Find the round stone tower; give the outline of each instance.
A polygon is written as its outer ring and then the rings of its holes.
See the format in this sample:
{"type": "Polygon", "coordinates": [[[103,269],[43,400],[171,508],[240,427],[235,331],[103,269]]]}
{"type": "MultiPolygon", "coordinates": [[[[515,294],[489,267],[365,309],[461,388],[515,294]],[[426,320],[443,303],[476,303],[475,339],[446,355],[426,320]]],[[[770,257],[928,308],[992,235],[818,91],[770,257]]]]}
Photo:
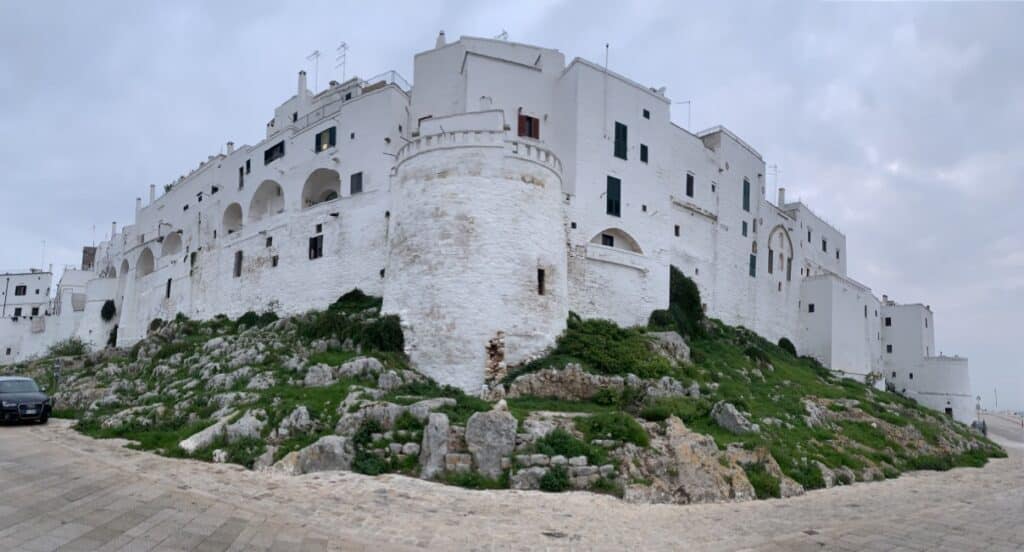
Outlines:
{"type": "Polygon", "coordinates": [[[466,130],[427,132],[406,145],[399,153],[392,185],[392,209],[383,311],[401,315],[408,354],[416,368],[438,381],[477,394],[485,383],[500,380],[508,366],[527,360],[552,344],[565,327],[568,310],[566,240],[563,218],[560,160],[538,140],[508,136],[502,125],[484,124],[468,115],[445,118],[443,125],[449,128],[488,128],[492,130],[466,130]]]}

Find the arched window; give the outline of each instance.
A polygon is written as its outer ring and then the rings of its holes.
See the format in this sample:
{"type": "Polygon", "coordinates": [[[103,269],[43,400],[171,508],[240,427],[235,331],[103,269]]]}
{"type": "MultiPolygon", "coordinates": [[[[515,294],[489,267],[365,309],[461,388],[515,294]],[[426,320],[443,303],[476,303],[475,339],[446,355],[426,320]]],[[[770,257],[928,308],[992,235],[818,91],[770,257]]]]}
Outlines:
{"type": "Polygon", "coordinates": [[[787,230],[781,225],[777,225],[770,231],[768,243],[771,244],[770,251],[773,257],[770,261],[770,266],[774,265],[775,269],[769,271],[779,275],[780,280],[784,275],[785,281],[791,281],[792,277],[792,266],[794,253],[791,239],[787,230]]]}
{"type": "Polygon", "coordinates": [[[179,232],[173,232],[164,237],[161,252],[161,257],[179,254],[182,248],[182,240],[179,232]]]}
{"type": "Polygon", "coordinates": [[[251,223],[257,222],[266,217],[273,216],[284,211],[285,205],[283,190],[281,186],[276,182],[272,180],[265,180],[260,184],[252,198],[249,209],[249,219],[251,223]]]}
{"type": "Polygon", "coordinates": [[[242,207],[237,203],[233,203],[228,206],[223,215],[222,223],[223,233],[226,235],[242,230],[242,207]]]}
{"type": "Polygon", "coordinates": [[[340,175],[336,171],[328,169],[321,168],[312,172],[305,183],[302,194],[302,208],[307,208],[317,204],[338,199],[341,194],[341,188],[340,175]]]}
{"type": "Polygon", "coordinates": [[[136,277],[139,278],[143,277],[153,272],[155,268],[155,260],[152,251],[147,247],[140,254],[137,264],[136,277]]]}
{"type": "Polygon", "coordinates": [[[636,240],[626,232],[617,228],[608,228],[596,234],[590,241],[591,243],[630,251],[642,255],[643,251],[636,240]]]}

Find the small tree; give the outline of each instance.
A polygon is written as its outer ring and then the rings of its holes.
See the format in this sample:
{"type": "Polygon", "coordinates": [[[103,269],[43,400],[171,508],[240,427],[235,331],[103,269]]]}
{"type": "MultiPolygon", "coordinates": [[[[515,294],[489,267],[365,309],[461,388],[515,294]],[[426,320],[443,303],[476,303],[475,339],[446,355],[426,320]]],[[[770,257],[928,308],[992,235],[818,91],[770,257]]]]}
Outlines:
{"type": "Polygon", "coordinates": [[[101,317],[105,322],[109,322],[113,319],[117,312],[115,304],[113,300],[106,300],[103,305],[101,309],[101,317]]]}

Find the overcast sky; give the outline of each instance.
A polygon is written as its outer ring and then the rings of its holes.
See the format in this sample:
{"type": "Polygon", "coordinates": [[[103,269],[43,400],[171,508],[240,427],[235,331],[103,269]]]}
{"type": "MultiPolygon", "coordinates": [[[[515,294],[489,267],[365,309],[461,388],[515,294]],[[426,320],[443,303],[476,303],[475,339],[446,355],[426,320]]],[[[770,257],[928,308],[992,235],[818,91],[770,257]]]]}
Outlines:
{"type": "MultiPolygon", "coordinates": [[[[1024,408],[1024,368],[1020,352],[1024,334],[1024,24],[1024,4],[718,3],[698,6],[679,2],[375,2],[46,2],[0,2],[0,162],[0,270],[40,265],[43,260],[58,267],[80,262],[80,246],[103,239],[112,221],[130,224],[136,196],[147,196],[149,183],[164,185],[223,149],[224,142],[257,143],[275,106],[294,93],[297,70],[315,71],[305,56],[320,49],[319,84],[338,77],[333,54],[340,41],[349,43],[348,74],[365,77],[395,68],[411,81],[413,54],[432,47],[439,28],[452,40],[463,34],[492,37],[506,30],[511,40],[560,49],[567,56],[603,61],[605,42],[610,44],[610,68],[644,84],[665,87],[674,101],[692,100],[692,130],[722,124],[738,134],[781,171],[777,182],[846,234],[850,276],[899,301],[928,303],[936,313],[937,349],[970,357],[973,389],[990,406],[997,386],[1001,405],[1024,408]]],[[[686,126],[686,105],[675,105],[672,119],[686,126]]],[[[769,176],[769,197],[774,198],[775,179],[769,176]]]]}

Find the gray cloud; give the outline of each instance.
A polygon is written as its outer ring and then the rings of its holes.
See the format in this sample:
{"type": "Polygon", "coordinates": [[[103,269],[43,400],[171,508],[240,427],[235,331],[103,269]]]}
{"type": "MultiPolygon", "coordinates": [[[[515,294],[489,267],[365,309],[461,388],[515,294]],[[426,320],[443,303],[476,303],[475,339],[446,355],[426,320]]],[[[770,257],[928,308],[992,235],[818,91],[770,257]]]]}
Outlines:
{"type": "MultiPolygon", "coordinates": [[[[692,129],[724,123],[781,168],[779,183],[847,233],[851,276],[901,301],[930,303],[938,316],[937,338],[943,351],[971,356],[974,390],[990,399],[993,386],[1024,408],[1024,371],[1016,351],[1024,308],[1024,132],[1024,71],[1020,71],[1024,4],[869,4],[721,3],[711,6],[672,2],[466,2],[364,3],[306,2],[301,7],[266,1],[239,3],[178,2],[165,4],[49,2],[0,4],[0,134],[8,139],[0,153],[2,204],[0,268],[39,265],[42,239],[47,241],[47,263],[76,264],[81,244],[103,237],[111,221],[129,222],[136,196],[145,195],[149,183],[168,183],[223,147],[224,142],[255,143],[277,103],[293,94],[297,69],[313,70],[305,55],[321,49],[320,83],[332,78],[334,48],[342,39],[350,43],[349,74],[367,76],[393,68],[411,79],[412,55],[431,46],[437,31],[491,37],[506,29],[513,39],[558,48],[567,54],[602,62],[607,41],[612,68],[650,86],[666,85],[675,101],[693,100],[692,129]]],[[[686,124],[686,106],[676,105],[673,120],[686,124]]]]}

